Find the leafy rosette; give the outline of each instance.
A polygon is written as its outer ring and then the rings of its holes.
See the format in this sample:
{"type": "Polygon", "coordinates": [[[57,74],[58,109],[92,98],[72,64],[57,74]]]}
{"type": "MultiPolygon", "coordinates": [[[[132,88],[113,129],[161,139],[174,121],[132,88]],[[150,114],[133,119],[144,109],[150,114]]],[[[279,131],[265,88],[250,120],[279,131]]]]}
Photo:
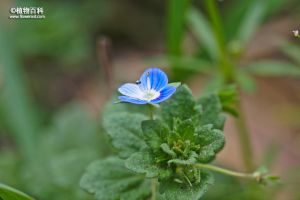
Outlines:
{"type": "Polygon", "coordinates": [[[213,178],[210,173],[202,169],[197,168],[196,163],[207,163],[212,161],[224,145],[224,136],[222,131],[225,119],[222,113],[222,106],[218,95],[212,94],[195,100],[187,86],[184,85],[179,87],[172,97],[160,104],[160,107],[155,114],[155,120],[150,120],[145,109],[148,106],[140,106],[140,111],[131,105],[125,104],[117,104],[113,106],[108,106],[104,113],[103,122],[104,128],[110,137],[114,146],[125,163],[116,158],[111,158],[108,163],[118,162],[118,168],[112,166],[105,170],[107,165],[108,160],[98,161],[90,166],[84,175],[80,186],[88,191],[96,194],[97,199],[104,199],[108,200],[121,199],[128,199],[129,195],[131,200],[149,199],[151,195],[151,188],[149,178],[154,178],[158,180],[160,193],[157,194],[157,199],[166,200],[180,200],[184,199],[195,200],[199,199],[213,182],[213,178]],[[102,193],[106,190],[118,191],[113,195],[106,195],[102,193]],[[138,188],[142,188],[140,192],[134,195],[138,188]],[[109,174],[112,174],[118,178],[110,178],[109,174]],[[104,178],[95,179],[95,174],[99,177],[106,177],[104,178]],[[119,176],[121,170],[124,175],[119,176]]]}
{"type": "MultiPolygon", "coordinates": [[[[181,86],[171,99],[162,104],[161,108],[160,119],[154,120],[146,120],[142,122],[142,136],[147,146],[140,151],[131,155],[126,161],[126,167],[131,170],[137,173],[143,173],[149,178],[158,177],[160,182],[160,191],[167,196],[172,191],[171,188],[177,186],[176,193],[181,194],[190,199],[199,199],[206,189],[209,184],[212,184],[212,178],[210,174],[195,167],[195,163],[207,163],[211,161],[215,158],[216,153],[220,151],[224,145],[224,136],[222,130],[224,122],[224,116],[221,114],[222,108],[218,98],[215,94],[202,98],[198,101],[195,101],[190,91],[186,86],[181,86]]],[[[180,199],[180,196],[174,195],[174,199],[180,199]]]]}

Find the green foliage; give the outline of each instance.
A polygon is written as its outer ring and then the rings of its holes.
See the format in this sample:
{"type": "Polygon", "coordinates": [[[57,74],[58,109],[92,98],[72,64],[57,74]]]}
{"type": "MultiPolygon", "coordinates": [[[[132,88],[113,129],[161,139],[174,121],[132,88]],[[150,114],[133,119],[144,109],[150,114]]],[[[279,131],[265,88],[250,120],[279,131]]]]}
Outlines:
{"type": "MultiPolygon", "coordinates": [[[[187,56],[183,51],[177,60],[183,60],[182,58],[193,57],[188,60],[199,60],[211,69],[209,70],[200,65],[193,66],[192,71],[204,73],[212,77],[211,81],[208,83],[209,87],[208,91],[220,89],[229,84],[235,83],[243,90],[252,92],[255,88],[255,82],[252,75],[273,76],[299,75],[298,70],[291,64],[285,61],[268,63],[261,61],[250,61],[250,69],[241,69],[240,66],[246,48],[249,42],[261,24],[273,13],[281,8],[284,2],[280,0],[268,0],[264,1],[258,0],[243,2],[237,0],[227,2],[225,6],[225,13],[220,12],[216,1],[205,0],[203,3],[205,9],[190,6],[186,15],[186,23],[188,28],[196,39],[198,45],[193,52],[189,52],[187,56]],[[269,65],[268,67],[264,65],[269,65]]],[[[291,57],[297,61],[296,48],[285,46],[284,51],[291,57]]],[[[189,67],[182,67],[181,69],[188,73],[191,69],[189,67]]],[[[234,115],[238,114],[233,110],[227,111],[234,115]]],[[[181,73],[181,80],[186,77],[181,73]]],[[[171,60],[176,60],[173,56],[171,60]]]]}
{"type": "Polygon", "coordinates": [[[201,41],[201,45],[205,48],[209,55],[212,60],[216,60],[220,58],[219,51],[217,45],[217,43],[213,36],[213,32],[211,26],[208,21],[205,17],[201,12],[194,8],[191,8],[189,11],[187,20],[188,22],[189,27],[195,36],[198,41],[201,41]]]}
{"type": "Polygon", "coordinates": [[[161,106],[161,115],[165,122],[166,121],[171,127],[173,123],[174,122],[174,118],[178,118],[182,120],[193,118],[193,120],[199,121],[200,117],[201,107],[197,105],[195,101],[191,92],[187,86],[183,85],[177,89],[177,91],[175,95],[173,95],[171,99],[162,103],[161,106]]]}
{"type": "Polygon", "coordinates": [[[144,150],[139,152],[138,152],[131,155],[131,157],[127,159],[125,164],[127,168],[137,173],[144,174],[148,178],[159,177],[157,176],[163,177],[167,175],[170,175],[167,168],[165,169],[160,168],[160,167],[155,164],[156,163],[155,158],[150,150],[144,150]]]}
{"type": "Polygon", "coordinates": [[[245,15],[240,24],[239,29],[237,32],[237,39],[241,44],[243,46],[245,45],[247,41],[248,41],[262,21],[264,16],[267,3],[267,1],[254,0],[251,4],[247,10],[245,15]]]}
{"type": "Polygon", "coordinates": [[[13,188],[8,186],[1,183],[0,184],[0,199],[3,200],[32,200],[34,199],[24,193],[13,188]]]}
{"type": "Polygon", "coordinates": [[[112,138],[112,143],[119,151],[119,155],[124,158],[128,157],[133,153],[140,150],[141,148],[145,147],[145,142],[141,139],[142,133],[140,127],[141,122],[146,119],[146,116],[141,114],[133,113],[122,112],[120,113],[110,114],[103,119],[103,125],[108,134],[112,138]]]}
{"type": "Polygon", "coordinates": [[[3,180],[12,185],[23,188],[31,194],[45,200],[50,199],[62,200],[69,199],[90,199],[84,191],[78,189],[78,183],[86,165],[92,161],[109,153],[108,148],[105,143],[105,138],[99,134],[99,126],[96,120],[87,111],[76,104],[66,107],[54,116],[53,120],[49,127],[42,131],[37,139],[38,143],[39,155],[42,155],[43,163],[38,163],[38,165],[32,165],[32,163],[25,162],[16,154],[12,152],[1,152],[1,157],[0,164],[1,170],[0,174],[3,180]],[[47,174],[47,178],[44,176],[38,176],[38,174],[47,174]]]}
{"type": "MultiPolygon", "coordinates": [[[[183,42],[185,32],[184,29],[186,18],[187,11],[190,5],[191,0],[168,0],[167,8],[166,31],[166,35],[167,35],[166,39],[167,55],[171,57],[176,57],[181,55],[182,51],[182,40],[183,42]]],[[[181,72],[185,72],[180,68],[183,67],[180,62],[172,62],[171,58],[170,61],[170,66],[172,66],[174,76],[181,72]]]]}
{"type": "Polygon", "coordinates": [[[200,99],[199,101],[200,105],[206,105],[204,106],[203,107],[203,112],[201,122],[202,125],[209,124],[213,124],[214,128],[219,129],[223,129],[224,124],[225,120],[225,117],[221,114],[222,110],[222,105],[220,101],[218,96],[214,94],[210,94],[212,95],[205,96],[201,98],[200,99]]]}
{"type": "MultiPolygon", "coordinates": [[[[68,2],[53,1],[49,2],[40,2],[38,6],[43,6],[46,16],[42,23],[37,23],[31,20],[24,20],[21,22],[16,22],[16,28],[14,34],[18,45],[18,49],[22,52],[23,56],[30,57],[43,56],[52,60],[62,62],[66,68],[66,64],[72,65],[72,70],[70,67],[69,72],[74,71],[74,64],[86,60],[91,53],[92,49],[90,37],[91,32],[96,31],[99,25],[103,23],[103,19],[107,16],[111,7],[111,3],[102,1],[89,0],[79,4],[75,4],[68,2]],[[86,16],[83,19],[78,13],[86,16]],[[22,38],[17,35],[22,32],[22,38]],[[59,20],[63,18],[65,20],[59,20]]],[[[19,1],[16,6],[37,6],[35,2],[31,1],[26,3],[19,1]]]]}
{"type": "Polygon", "coordinates": [[[184,34],[184,30],[183,28],[185,24],[185,19],[188,7],[189,7],[190,1],[191,0],[168,0],[168,4],[167,27],[167,43],[168,53],[171,55],[180,55],[181,51],[181,42],[183,38],[184,34]]]}
{"type": "Polygon", "coordinates": [[[0,24],[0,58],[1,62],[0,69],[1,72],[5,78],[1,84],[1,112],[3,112],[3,118],[6,118],[7,125],[15,140],[21,153],[23,157],[35,163],[36,157],[36,151],[33,149],[36,145],[35,137],[37,132],[37,126],[36,121],[37,119],[35,111],[26,87],[26,83],[23,71],[20,64],[17,59],[19,55],[17,53],[15,49],[15,45],[14,40],[11,36],[11,32],[7,31],[11,29],[9,29],[1,19],[0,24]]]}
{"type": "Polygon", "coordinates": [[[173,181],[170,181],[162,183],[161,191],[165,191],[161,197],[160,196],[160,200],[173,200],[192,199],[190,200],[196,199],[200,199],[208,189],[208,187],[212,185],[214,182],[213,175],[207,172],[201,172],[200,177],[201,175],[201,182],[193,187],[191,188],[178,187],[177,183],[173,181]]]}
{"type": "Polygon", "coordinates": [[[280,191],[279,188],[275,187],[274,188],[262,186],[257,184],[253,184],[252,182],[241,182],[235,178],[218,174],[214,174],[215,176],[215,181],[219,184],[215,184],[213,190],[209,190],[203,198],[203,200],[242,200],[240,199],[247,200],[271,200],[276,199],[276,194],[280,191]]]}
{"type": "Polygon", "coordinates": [[[110,157],[103,160],[94,161],[87,169],[86,173],[85,173],[80,182],[80,186],[87,191],[91,193],[95,194],[96,199],[101,200],[111,200],[124,199],[136,200],[147,199],[150,195],[150,185],[149,181],[144,179],[144,176],[134,174],[124,167],[124,161],[118,158],[114,157],[110,157]]]}
{"type": "Polygon", "coordinates": [[[283,44],[281,48],[283,52],[299,66],[300,66],[300,56],[299,58],[300,52],[300,47],[297,45],[290,43],[287,42],[283,44]]]}
{"type": "MultiPolygon", "coordinates": [[[[202,196],[213,182],[212,175],[201,169],[197,168],[194,164],[199,163],[207,163],[213,160],[224,145],[224,136],[222,131],[225,117],[221,113],[223,112],[221,102],[217,94],[211,94],[195,100],[188,87],[184,85],[179,86],[175,94],[168,100],[161,104],[156,120],[145,120],[148,118],[144,114],[127,110],[126,106],[115,104],[117,112],[109,106],[106,110],[103,119],[104,127],[109,136],[111,137],[112,143],[117,149],[121,158],[125,158],[125,168],[122,160],[117,160],[113,158],[97,161],[90,166],[81,181],[81,187],[91,193],[95,194],[97,199],[126,199],[124,195],[132,195],[130,189],[135,188],[129,180],[135,180],[139,177],[136,187],[144,187],[144,178],[153,178],[158,179],[160,194],[157,195],[159,199],[171,200],[187,198],[191,200],[197,200],[202,196]],[[126,168],[134,172],[134,174],[128,172],[126,168]],[[115,184],[116,180],[122,183],[115,184]],[[123,172],[127,175],[122,176],[123,172]]],[[[135,194],[148,194],[145,196],[137,196],[134,198],[145,199],[150,194],[145,191],[137,189],[135,194]]],[[[223,94],[223,101],[228,100],[229,95],[223,94]]]]}
{"type": "Polygon", "coordinates": [[[300,74],[300,69],[299,67],[294,65],[294,64],[284,62],[276,61],[261,61],[250,64],[249,66],[247,66],[246,70],[256,75],[269,76],[299,76],[300,74]]]}
{"type": "Polygon", "coordinates": [[[237,106],[236,106],[238,101],[237,92],[236,86],[232,85],[218,91],[218,96],[220,100],[221,106],[222,104],[222,109],[223,111],[231,114],[234,116],[238,116],[237,106]]]}

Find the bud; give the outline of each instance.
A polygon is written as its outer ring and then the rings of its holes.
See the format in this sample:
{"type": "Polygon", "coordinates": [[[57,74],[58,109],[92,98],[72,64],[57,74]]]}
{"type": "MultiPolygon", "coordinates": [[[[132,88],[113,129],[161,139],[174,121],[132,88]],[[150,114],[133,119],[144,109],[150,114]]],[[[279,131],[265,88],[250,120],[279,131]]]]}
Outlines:
{"type": "Polygon", "coordinates": [[[292,31],[295,37],[300,38],[299,31],[300,30],[294,30],[292,31]]]}

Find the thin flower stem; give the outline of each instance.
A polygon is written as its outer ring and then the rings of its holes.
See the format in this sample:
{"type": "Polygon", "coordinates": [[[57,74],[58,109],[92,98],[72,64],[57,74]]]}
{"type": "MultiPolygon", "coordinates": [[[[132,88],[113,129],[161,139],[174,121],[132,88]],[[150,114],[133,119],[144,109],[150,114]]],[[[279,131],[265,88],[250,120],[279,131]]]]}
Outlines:
{"type": "Polygon", "coordinates": [[[255,173],[245,173],[237,172],[226,169],[219,167],[207,164],[204,164],[198,163],[193,166],[199,168],[203,169],[206,169],[220,173],[231,176],[243,178],[252,179],[256,180],[259,176],[261,174],[255,173]]]}
{"type": "Polygon", "coordinates": [[[154,120],[154,116],[153,109],[154,107],[150,104],[148,104],[149,108],[149,115],[151,120],[154,120]]]}
{"type": "MultiPolygon", "coordinates": [[[[157,186],[157,182],[156,178],[152,178],[154,179],[151,179],[151,194],[152,192],[151,200],[156,200],[156,194],[157,186]]],[[[154,116],[153,111],[154,111],[153,109],[154,107],[150,104],[148,104],[149,108],[149,115],[151,120],[154,120],[154,116]]]]}
{"type": "Polygon", "coordinates": [[[157,182],[156,178],[152,178],[154,179],[151,179],[151,191],[152,193],[151,200],[156,200],[156,194],[157,186],[157,182]]]}

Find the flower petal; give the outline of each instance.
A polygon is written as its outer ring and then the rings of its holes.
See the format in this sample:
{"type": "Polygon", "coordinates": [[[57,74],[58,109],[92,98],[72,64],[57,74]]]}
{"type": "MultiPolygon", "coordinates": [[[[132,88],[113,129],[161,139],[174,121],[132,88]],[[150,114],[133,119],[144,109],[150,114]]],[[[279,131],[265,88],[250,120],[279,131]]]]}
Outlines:
{"type": "Polygon", "coordinates": [[[129,83],[125,83],[127,84],[123,84],[121,87],[120,86],[118,90],[121,94],[134,98],[138,98],[138,99],[142,97],[143,95],[143,93],[140,88],[137,84],[129,83]]]}
{"type": "Polygon", "coordinates": [[[158,68],[149,68],[141,75],[140,80],[141,83],[140,84],[141,89],[145,91],[148,90],[153,89],[157,91],[159,91],[163,88],[168,84],[168,78],[166,74],[161,70],[158,68]]]}
{"type": "Polygon", "coordinates": [[[123,102],[126,102],[136,104],[146,104],[149,102],[145,100],[141,100],[139,99],[126,96],[119,96],[118,99],[123,102]]]}
{"type": "Polygon", "coordinates": [[[160,92],[160,96],[157,98],[151,101],[151,103],[152,103],[156,104],[166,100],[171,97],[172,93],[173,95],[175,91],[176,91],[177,87],[169,85],[167,86],[163,89],[160,92]]]}

